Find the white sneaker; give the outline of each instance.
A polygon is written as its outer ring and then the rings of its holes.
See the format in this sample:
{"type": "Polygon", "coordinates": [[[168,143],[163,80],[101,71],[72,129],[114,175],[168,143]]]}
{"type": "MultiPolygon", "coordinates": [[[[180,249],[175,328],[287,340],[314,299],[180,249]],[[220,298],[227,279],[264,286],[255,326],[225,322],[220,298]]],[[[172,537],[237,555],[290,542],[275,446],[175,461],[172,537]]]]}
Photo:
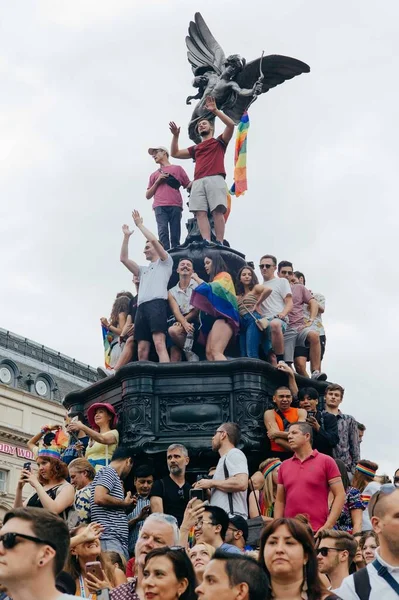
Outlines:
{"type": "Polygon", "coordinates": [[[311,379],[317,380],[320,381],[326,381],[327,379],[327,375],[326,373],[325,373],[317,370],[313,371],[311,375],[311,379]]]}
{"type": "Polygon", "coordinates": [[[198,355],[192,351],[185,351],[185,355],[187,362],[196,362],[200,361],[200,359],[198,355]]]}
{"type": "Polygon", "coordinates": [[[113,369],[106,369],[102,367],[97,367],[97,372],[101,380],[111,376],[115,374],[115,370],[113,369]]]}

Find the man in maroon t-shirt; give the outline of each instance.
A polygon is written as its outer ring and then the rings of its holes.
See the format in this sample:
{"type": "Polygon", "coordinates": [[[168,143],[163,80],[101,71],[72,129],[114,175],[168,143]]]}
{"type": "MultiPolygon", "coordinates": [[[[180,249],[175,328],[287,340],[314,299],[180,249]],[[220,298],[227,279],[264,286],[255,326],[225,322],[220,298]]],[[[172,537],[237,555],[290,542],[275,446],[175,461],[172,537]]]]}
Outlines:
{"type": "Polygon", "coordinates": [[[276,500],[274,507],[274,518],[293,518],[299,514],[305,514],[309,517],[310,525],[315,533],[325,529],[332,529],[341,513],[346,496],[339,470],[333,458],[312,449],[313,432],[310,423],[298,422],[290,425],[288,429],[288,443],[291,449],[295,453],[293,457],[283,462],[279,470],[276,500]],[[331,493],[332,503],[329,508],[329,493],[331,493]]]}
{"type": "Polygon", "coordinates": [[[208,97],[206,101],[205,108],[219,118],[226,127],[223,133],[214,139],[214,122],[207,119],[199,119],[197,126],[197,130],[202,139],[200,144],[180,150],[178,142],[180,129],[174,122],[170,122],[169,127],[173,136],[171,146],[171,157],[176,158],[187,159],[191,158],[196,161],[194,179],[191,189],[189,208],[195,215],[200,232],[204,240],[211,242],[211,230],[208,215],[208,210],[212,214],[214,222],[217,243],[223,244],[225,225],[224,215],[227,209],[227,191],[225,181],[224,155],[228,144],[234,132],[234,121],[217,108],[214,98],[208,97]]]}

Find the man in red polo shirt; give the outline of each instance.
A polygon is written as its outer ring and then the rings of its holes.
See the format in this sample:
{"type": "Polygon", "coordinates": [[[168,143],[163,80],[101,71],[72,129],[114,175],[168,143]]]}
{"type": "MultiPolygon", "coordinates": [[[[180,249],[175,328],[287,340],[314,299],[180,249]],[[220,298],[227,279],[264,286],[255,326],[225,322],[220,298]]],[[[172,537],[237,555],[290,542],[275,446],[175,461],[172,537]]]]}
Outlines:
{"type": "Polygon", "coordinates": [[[309,517],[311,526],[316,536],[320,530],[333,529],[345,503],[345,492],[337,465],[332,458],[312,449],[312,428],[308,423],[298,422],[290,426],[288,432],[288,442],[295,455],[281,464],[278,476],[277,494],[274,511],[274,518],[292,518],[299,514],[305,514],[309,517]],[[329,512],[328,497],[330,490],[333,496],[333,502],[329,512]]]}
{"type": "Polygon", "coordinates": [[[169,127],[173,136],[171,146],[171,154],[173,158],[187,159],[192,158],[195,162],[194,180],[192,184],[189,204],[189,208],[195,215],[202,238],[209,243],[211,239],[211,229],[207,211],[211,212],[213,218],[217,243],[223,244],[225,225],[224,215],[227,209],[227,191],[225,181],[226,174],[224,164],[224,157],[227,146],[232,137],[234,130],[234,121],[217,108],[214,98],[208,97],[206,101],[205,108],[219,118],[225,126],[223,133],[214,139],[214,120],[200,119],[197,124],[197,130],[202,140],[200,144],[184,149],[179,149],[179,140],[180,128],[174,122],[170,122],[169,127]]]}

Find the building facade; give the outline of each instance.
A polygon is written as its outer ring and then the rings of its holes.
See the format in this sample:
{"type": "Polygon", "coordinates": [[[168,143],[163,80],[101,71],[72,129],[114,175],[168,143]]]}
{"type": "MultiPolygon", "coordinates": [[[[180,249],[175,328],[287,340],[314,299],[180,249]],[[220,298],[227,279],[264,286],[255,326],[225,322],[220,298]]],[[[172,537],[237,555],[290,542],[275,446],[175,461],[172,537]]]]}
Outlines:
{"type": "MultiPolygon", "coordinates": [[[[81,390],[97,380],[97,373],[93,368],[37,343],[0,328],[0,521],[6,511],[13,506],[17,482],[24,463],[34,461],[33,456],[27,448],[26,442],[46,424],[62,424],[65,410],[61,402],[66,394],[75,390],[81,390]]],[[[25,497],[33,494],[33,489],[27,484],[24,489],[25,497]]]]}

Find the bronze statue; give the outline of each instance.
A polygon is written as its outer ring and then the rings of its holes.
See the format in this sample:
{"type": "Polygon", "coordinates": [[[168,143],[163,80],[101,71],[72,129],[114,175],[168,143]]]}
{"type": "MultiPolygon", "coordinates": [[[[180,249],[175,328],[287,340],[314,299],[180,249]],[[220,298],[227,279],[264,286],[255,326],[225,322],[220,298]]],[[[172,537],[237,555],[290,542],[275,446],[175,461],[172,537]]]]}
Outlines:
{"type": "Polygon", "coordinates": [[[193,86],[198,89],[198,94],[187,98],[186,103],[190,104],[193,99],[199,100],[194,110],[189,126],[189,137],[196,143],[202,141],[196,130],[196,125],[199,119],[203,118],[212,119],[213,115],[206,110],[205,105],[206,97],[211,96],[215,98],[217,107],[230,117],[237,124],[246,110],[259,95],[293,77],[310,71],[310,66],[294,58],[277,55],[262,56],[255,60],[248,63],[237,54],[226,57],[222,49],[213,36],[200,13],[195,13],[195,22],[190,22],[186,43],[188,51],[187,55],[194,74],[193,86]]]}

